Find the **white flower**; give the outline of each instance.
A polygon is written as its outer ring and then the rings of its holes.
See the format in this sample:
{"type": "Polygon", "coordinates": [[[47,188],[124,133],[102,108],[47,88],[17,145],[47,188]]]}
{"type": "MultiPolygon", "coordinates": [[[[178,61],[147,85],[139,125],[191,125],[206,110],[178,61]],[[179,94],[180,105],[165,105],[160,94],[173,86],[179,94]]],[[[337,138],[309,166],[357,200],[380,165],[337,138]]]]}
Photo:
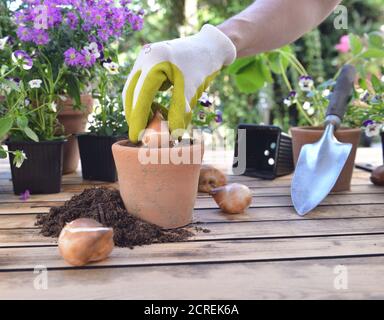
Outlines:
{"type": "Polygon", "coordinates": [[[301,76],[299,80],[299,86],[301,90],[306,92],[310,91],[314,84],[314,83],[313,79],[309,76],[301,76]]]}
{"type": "Polygon", "coordinates": [[[104,68],[108,70],[109,73],[115,75],[113,74],[118,74],[119,72],[119,65],[117,63],[113,62],[104,62],[103,65],[104,68]]]}
{"type": "Polygon", "coordinates": [[[83,48],[93,55],[96,59],[100,58],[101,55],[99,50],[98,45],[96,42],[93,42],[88,45],[90,46],[86,46],[83,48]]]}
{"type": "Polygon", "coordinates": [[[380,80],[382,81],[380,82],[384,82],[384,75],[383,75],[380,80]]]}
{"type": "Polygon", "coordinates": [[[1,38],[0,41],[0,50],[4,50],[6,44],[9,38],[8,35],[7,37],[1,38]]]}
{"type": "Polygon", "coordinates": [[[309,110],[311,106],[310,102],[306,101],[305,101],[303,105],[303,109],[305,110],[309,110]]]}
{"type": "Polygon", "coordinates": [[[315,109],[312,107],[310,107],[307,111],[308,115],[311,116],[315,113],[315,109]]]}
{"type": "Polygon", "coordinates": [[[4,83],[0,83],[0,92],[2,92],[2,91],[6,93],[8,95],[10,94],[12,90],[9,86],[4,83]]]}
{"type": "Polygon", "coordinates": [[[365,133],[367,137],[371,137],[379,135],[381,130],[382,125],[374,122],[374,123],[369,124],[366,126],[365,133]]]}
{"type": "Polygon", "coordinates": [[[286,98],[287,99],[284,99],[283,103],[288,106],[288,107],[292,105],[292,101],[291,100],[286,98]]]}
{"type": "Polygon", "coordinates": [[[31,89],[32,87],[32,89],[35,88],[37,89],[41,87],[42,81],[43,80],[38,79],[34,79],[30,81],[28,82],[30,83],[28,83],[31,89]]]}
{"type": "Polygon", "coordinates": [[[326,89],[322,91],[322,96],[326,98],[327,97],[331,94],[331,91],[328,89],[326,89]]]}
{"type": "Polygon", "coordinates": [[[52,102],[50,106],[51,111],[55,112],[56,114],[57,110],[57,104],[54,102],[52,102]]]}
{"type": "Polygon", "coordinates": [[[369,92],[366,90],[364,90],[361,94],[360,92],[359,99],[362,101],[367,101],[367,100],[369,96],[369,92]]]}

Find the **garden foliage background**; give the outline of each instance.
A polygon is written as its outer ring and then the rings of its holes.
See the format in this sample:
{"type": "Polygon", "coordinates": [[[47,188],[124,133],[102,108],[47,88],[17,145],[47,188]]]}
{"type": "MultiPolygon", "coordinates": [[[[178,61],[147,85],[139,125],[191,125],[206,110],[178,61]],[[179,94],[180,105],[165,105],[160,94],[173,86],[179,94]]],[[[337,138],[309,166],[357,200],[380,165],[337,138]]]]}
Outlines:
{"type": "MultiPolygon", "coordinates": [[[[145,24],[143,30],[121,45],[120,52],[128,52],[128,60],[132,61],[138,51],[141,44],[174,38],[197,31],[205,23],[218,24],[227,18],[239,12],[253,2],[252,0],[150,0],[143,4],[146,11],[145,24]],[[191,6],[189,14],[185,6],[191,6]],[[197,15],[194,14],[197,7],[197,15]]],[[[337,66],[341,64],[338,53],[334,48],[341,36],[351,33],[362,35],[371,31],[379,30],[384,23],[384,0],[345,0],[341,3],[348,8],[348,30],[335,30],[333,22],[336,14],[332,15],[316,29],[310,32],[294,43],[292,47],[299,59],[312,77],[316,80],[321,81],[333,77],[337,66]]],[[[274,83],[259,91],[250,94],[240,92],[234,82],[234,78],[223,71],[210,88],[210,92],[214,97],[216,106],[223,111],[224,124],[234,128],[240,123],[272,123],[282,126],[286,131],[292,125],[300,123],[300,116],[294,108],[288,108],[282,103],[288,92],[279,75],[273,75],[274,83]]],[[[290,77],[297,77],[291,69],[290,77]]]]}
{"type": "MultiPolygon", "coordinates": [[[[132,0],[145,9],[145,17],[144,28],[139,32],[126,35],[116,48],[119,52],[120,72],[121,81],[116,84],[122,87],[131,67],[140,49],[144,44],[173,38],[194,33],[205,23],[218,24],[248,6],[254,0],[132,0]]],[[[317,81],[322,81],[333,77],[335,70],[342,62],[335,47],[341,36],[351,33],[358,35],[377,30],[384,24],[384,0],[345,0],[342,4],[348,8],[348,30],[336,30],[333,25],[334,13],[316,29],[310,32],[294,43],[291,47],[310,75],[317,81]]],[[[220,109],[223,113],[224,124],[234,129],[238,123],[271,123],[281,126],[286,131],[290,126],[300,124],[300,115],[294,107],[289,108],[282,102],[289,92],[279,75],[272,74],[273,82],[257,90],[245,93],[241,92],[235,84],[234,77],[225,71],[220,74],[211,87],[210,91],[215,107],[220,109]]],[[[6,10],[1,9],[0,16],[0,38],[9,34],[6,10]]],[[[289,71],[289,77],[294,81],[298,76],[292,67],[289,71]]],[[[252,81],[258,86],[258,74],[251,74],[252,81]]]]}

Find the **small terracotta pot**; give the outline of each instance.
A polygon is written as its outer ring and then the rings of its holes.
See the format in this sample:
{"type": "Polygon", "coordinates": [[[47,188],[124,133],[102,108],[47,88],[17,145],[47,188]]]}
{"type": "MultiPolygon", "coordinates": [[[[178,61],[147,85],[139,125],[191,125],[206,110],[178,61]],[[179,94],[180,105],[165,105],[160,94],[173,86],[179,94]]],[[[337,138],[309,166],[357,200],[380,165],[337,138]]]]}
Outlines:
{"type": "Polygon", "coordinates": [[[64,145],[63,174],[67,174],[76,171],[80,159],[80,155],[78,146],[78,142],[75,135],[84,132],[86,128],[88,116],[93,111],[93,99],[91,95],[85,95],[81,95],[81,104],[86,108],[82,110],[73,109],[74,104],[72,99],[68,98],[64,101],[59,100],[58,105],[59,107],[58,120],[64,127],[65,135],[71,135],[67,138],[68,142],[64,145]]]}
{"type": "Polygon", "coordinates": [[[168,229],[181,227],[191,223],[194,205],[197,194],[199,176],[204,149],[202,142],[196,142],[192,145],[172,148],[149,148],[132,146],[127,139],[116,143],[112,146],[112,150],[116,165],[121,196],[128,212],[146,221],[157,225],[163,228],[168,229]],[[157,159],[157,163],[143,163],[143,154],[149,155],[149,151],[152,159],[157,159]],[[185,160],[177,165],[172,159],[182,154],[192,160],[185,160]],[[162,164],[167,158],[171,160],[162,164]]]}
{"type": "MultiPolygon", "coordinates": [[[[361,129],[340,128],[336,131],[335,136],[340,142],[351,143],[353,146],[352,150],[342,171],[332,191],[333,192],[345,191],[350,190],[352,176],[356,154],[356,151],[359,144],[361,129]]],[[[296,165],[302,145],[309,144],[319,141],[324,131],[324,127],[293,127],[291,129],[293,150],[294,164],[296,165]]]]}

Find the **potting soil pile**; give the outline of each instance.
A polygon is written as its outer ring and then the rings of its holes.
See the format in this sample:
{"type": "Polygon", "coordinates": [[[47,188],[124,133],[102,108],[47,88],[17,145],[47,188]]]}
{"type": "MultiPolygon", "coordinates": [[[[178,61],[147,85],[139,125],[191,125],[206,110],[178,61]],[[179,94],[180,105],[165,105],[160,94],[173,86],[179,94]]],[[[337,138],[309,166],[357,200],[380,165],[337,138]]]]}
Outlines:
{"type": "Polygon", "coordinates": [[[116,246],[133,248],[134,246],[145,245],[154,243],[179,242],[185,240],[194,234],[188,230],[183,228],[171,230],[164,230],[157,226],[143,221],[128,213],[125,208],[118,190],[105,188],[93,188],[85,190],[80,194],[73,197],[62,206],[58,207],[53,207],[47,215],[39,215],[36,225],[41,226],[43,235],[49,237],[58,237],[65,224],[79,218],[91,218],[96,220],[108,227],[114,228],[114,241],[116,246]]]}

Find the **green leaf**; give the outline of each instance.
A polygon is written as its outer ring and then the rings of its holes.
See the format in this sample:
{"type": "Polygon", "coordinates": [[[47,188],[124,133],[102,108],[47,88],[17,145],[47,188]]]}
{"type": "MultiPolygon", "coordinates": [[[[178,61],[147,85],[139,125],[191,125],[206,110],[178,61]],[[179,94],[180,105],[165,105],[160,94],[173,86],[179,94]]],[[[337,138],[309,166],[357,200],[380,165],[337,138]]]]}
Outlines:
{"type": "Polygon", "coordinates": [[[13,124],[13,118],[10,116],[5,116],[7,117],[0,118],[0,139],[4,137],[11,129],[13,124]]]}
{"type": "Polygon", "coordinates": [[[240,58],[238,59],[229,66],[228,65],[227,72],[230,74],[237,74],[241,69],[254,62],[255,58],[256,57],[248,57],[244,58],[240,58]]]}
{"type": "Polygon", "coordinates": [[[384,58],[384,50],[382,50],[375,48],[369,48],[363,53],[361,55],[362,58],[384,58]]]}
{"type": "Polygon", "coordinates": [[[359,86],[359,87],[365,90],[367,90],[367,83],[365,79],[366,78],[361,78],[358,80],[359,86]]]}
{"type": "Polygon", "coordinates": [[[5,159],[7,157],[7,153],[1,145],[0,147],[0,159],[5,159]]]}
{"type": "Polygon", "coordinates": [[[251,64],[247,65],[247,66],[242,68],[241,73],[238,73],[235,77],[235,82],[240,91],[247,94],[256,92],[260,89],[265,85],[265,81],[260,65],[260,61],[255,61],[251,64]]]}
{"type": "Polygon", "coordinates": [[[17,117],[16,121],[17,125],[20,129],[23,129],[28,126],[28,118],[26,116],[22,115],[22,116],[17,117]]]}
{"type": "Polygon", "coordinates": [[[266,82],[271,83],[273,82],[273,80],[270,69],[269,70],[268,65],[266,59],[267,59],[265,55],[261,55],[259,59],[258,60],[260,65],[260,69],[263,76],[266,82]]]}
{"type": "Polygon", "coordinates": [[[353,34],[349,34],[349,38],[351,50],[352,54],[355,55],[359,54],[363,49],[363,45],[361,39],[357,36],[353,34]]]}
{"type": "Polygon", "coordinates": [[[73,99],[74,99],[76,107],[81,105],[81,100],[80,96],[81,94],[80,89],[80,85],[79,81],[75,76],[71,74],[68,74],[64,77],[67,85],[67,89],[69,96],[73,99]]]}
{"type": "Polygon", "coordinates": [[[26,134],[28,138],[30,138],[32,141],[39,142],[39,138],[38,137],[34,131],[28,127],[24,127],[26,128],[23,128],[24,133],[26,134]]]}
{"type": "Polygon", "coordinates": [[[380,93],[382,91],[382,87],[381,82],[375,75],[372,75],[371,78],[371,82],[374,89],[377,93],[380,93]]]}
{"type": "Polygon", "coordinates": [[[275,51],[273,52],[272,52],[267,55],[270,69],[273,73],[280,74],[282,73],[281,66],[281,64],[285,72],[289,65],[289,60],[280,53],[275,51]]]}
{"type": "Polygon", "coordinates": [[[369,33],[368,38],[368,42],[370,46],[380,49],[382,49],[384,44],[384,39],[380,32],[375,31],[377,32],[373,32],[369,33]]]}

